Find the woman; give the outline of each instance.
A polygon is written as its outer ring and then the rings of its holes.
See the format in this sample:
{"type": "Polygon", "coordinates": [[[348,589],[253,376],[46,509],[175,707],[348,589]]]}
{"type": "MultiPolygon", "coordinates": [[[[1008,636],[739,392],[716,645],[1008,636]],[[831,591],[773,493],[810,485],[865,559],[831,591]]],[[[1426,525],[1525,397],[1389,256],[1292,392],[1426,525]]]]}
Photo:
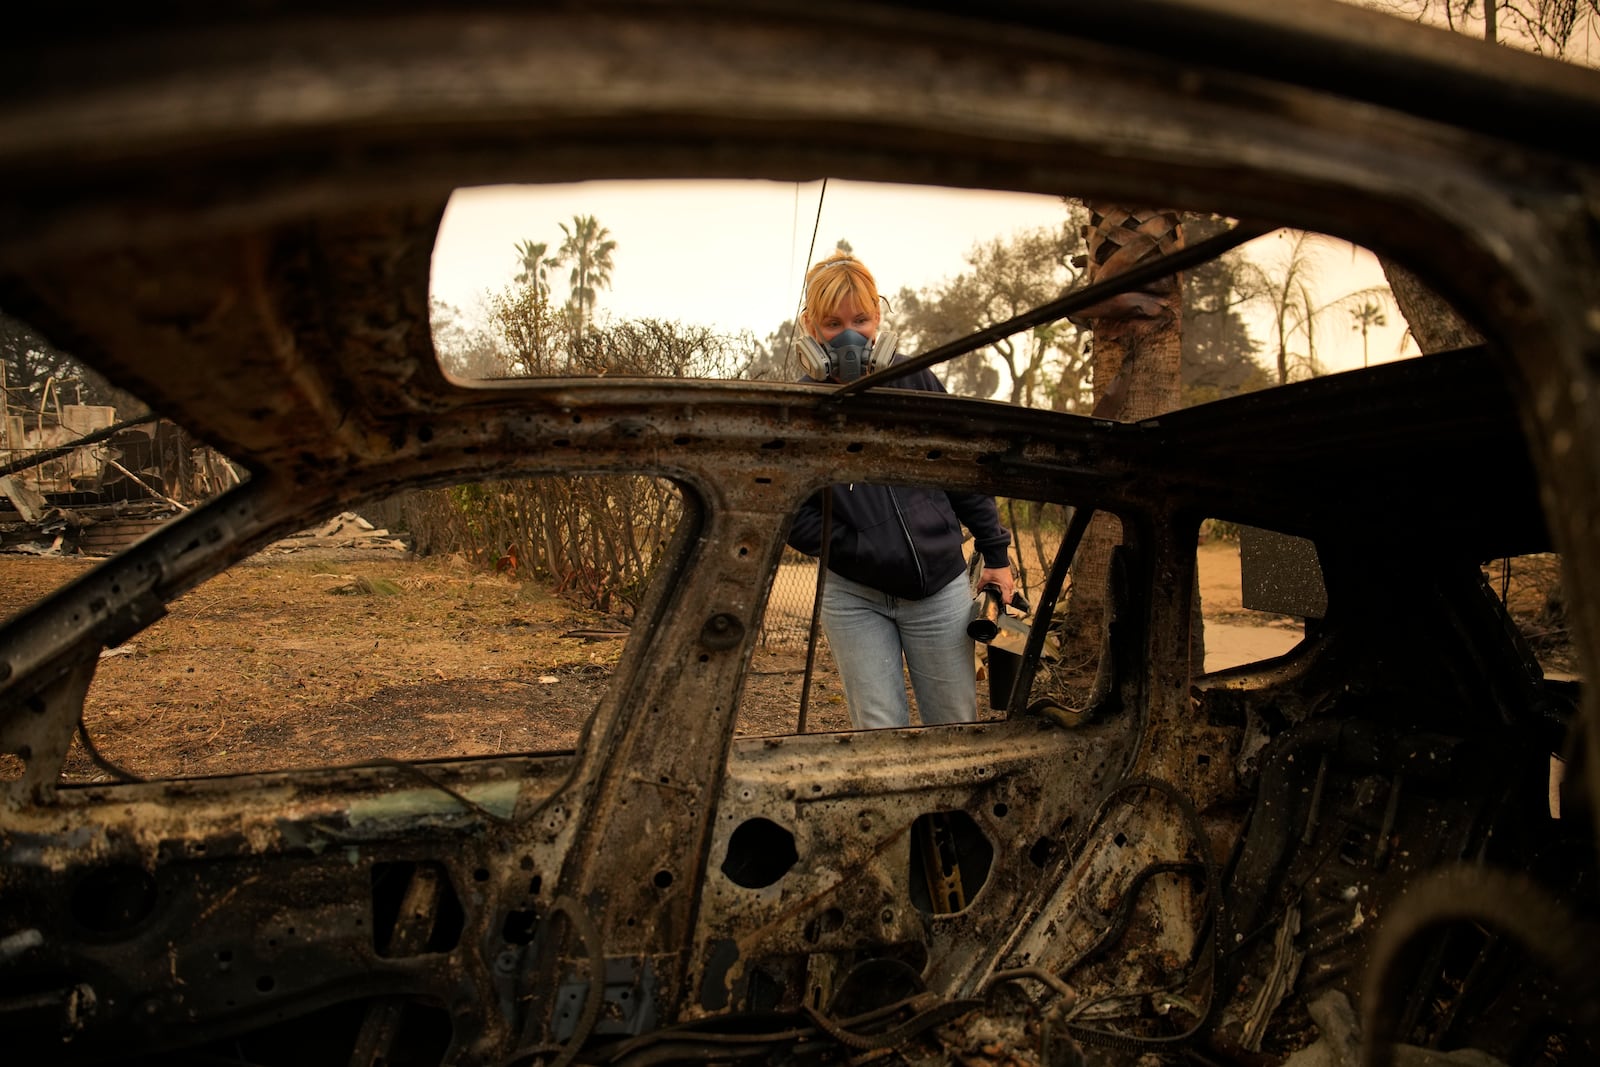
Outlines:
{"type": "MultiPolygon", "coordinates": [[[[1000,522],[994,498],[983,494],[860,484],[832,486],[828,565],[821,608],[823,626],[843,681],[852,724],[858,729],[901,727],[911,723],[904,678],[908,670],[923,725],[975,721],[976,707],[973,644],[966,631],[972,607],[961,527],[970,529],[985,565],[979,582],[998,585],[1004,602],[1009,602],[1014,588],[1007,551],[1011,538],[1000,522]]],[[[809,382],[848,381],[895,361],[891,334],[878,346],[882,318],[877,284],[868,269],[851,255],[838,252],[808,270],[800,352],[809,382]]],[[[824,536],[820,493],[799,510],[787,543],[809,555],[820,555],[824,536]]],[[[891,387],[944,393],[943,385],[926,369],[896,381],[891,387]]]]}

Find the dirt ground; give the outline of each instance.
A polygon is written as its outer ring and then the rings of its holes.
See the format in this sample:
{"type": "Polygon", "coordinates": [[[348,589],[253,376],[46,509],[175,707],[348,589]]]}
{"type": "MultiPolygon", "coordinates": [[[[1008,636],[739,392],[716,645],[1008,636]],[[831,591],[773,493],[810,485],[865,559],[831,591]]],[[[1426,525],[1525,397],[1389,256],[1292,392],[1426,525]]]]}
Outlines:
{"type": "MultiPolygon", "coordinates": [[[[570,749],[602,694],[626,636],[625,622],[583,608],[534,584],[469,569],[458,560],[420,559],[395,551],[267,551],[204,584],[170,606],[170,614],[120,647],[103,653],[85,708],[85,724],[97,750],[111,764],[141,777],[214,775],[269,769],[570,749]]],[[[1239,603],[1236,545],[1201,547],[1202,595],[1207,617],[1208,667],[1218,646],[1236,642],[1244,661],[1286,650],[1298,637],[1298,627],[1279,616],[1249,616],[1239,603]]],[[[803,646],[758,650],[743,694],[736,730],[746,736],[794,732],[804,674],[803,646]]],[[[9,616],[88,569],[94,561],[4,553],[0,555],[0,616],[9,616]]],[[[842,691],[825,647],[819,654],[809,701],[808,730],[831,730],[849,727],[842,691]]],[[[112,775],[75,744],[66,769],[74,780],[104,780],[112,775]]],[[[0,756],[0,776],[18,773],[16,757],[0,756]]],[[[978,681],[980,713],[988,715],[987,682],[978,681]]]]}
{"type": "MultiPolygon", "coordinates": [[[[626,635],[625,624],[550,593],[539,585],[469,570],[462,562],[372,551],[283,554],[267,551],[218,576],[171,604],[169,614],[122,646],[103,654],[85,705],[85,722],[95,747],[106,760],[140,777],[213,775],[277,768],[569,749],[602,695],[626,635]]],[[[793,732],[805,665],[801,651],[757,653],[736,729],[744,735],[793,732]]],[[[94,561],[0,553],[0,616],[9,616],[90,568],[94,561]]],[[[810,696],[809,730],[847,728],[849,724],[832,664],[823,654],[810,696]]],[[[66,771],[76,781],[109,778],[75,743],[66,771]]]]}

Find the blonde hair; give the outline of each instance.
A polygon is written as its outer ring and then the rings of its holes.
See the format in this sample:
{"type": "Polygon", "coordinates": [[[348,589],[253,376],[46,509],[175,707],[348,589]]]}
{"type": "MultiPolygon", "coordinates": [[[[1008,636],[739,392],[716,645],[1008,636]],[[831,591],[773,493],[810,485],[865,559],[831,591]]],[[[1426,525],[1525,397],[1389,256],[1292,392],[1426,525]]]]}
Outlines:
{"type": "Polygon", "coordinates": [[[878,287],[872,273],[850,253],[838,251],[815,264],[807,272],[805,284],[805,309],[802,317],[808,332],[814,334],[816,321],[836,312],[848,299],[852,299],[857,308],[876,315],[881,313],[878,287]]]}

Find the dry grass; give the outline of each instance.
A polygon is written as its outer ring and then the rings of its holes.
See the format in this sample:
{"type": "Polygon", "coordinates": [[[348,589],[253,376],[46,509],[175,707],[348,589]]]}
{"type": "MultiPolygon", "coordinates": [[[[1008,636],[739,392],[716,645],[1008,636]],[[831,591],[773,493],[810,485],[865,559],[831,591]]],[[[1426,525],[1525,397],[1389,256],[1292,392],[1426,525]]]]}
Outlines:
{"type": "MultiPolygon", "coordinates": [[[[364,551],[327,559],[267,552],[218,576],[171,604],[169,615],[102,657],[85,704],[84,722],[104,759],[140,777],[178,777],[351,764],[381,759],[415,760],[570,749],[604,691],[624,641],[593,635],[625,630],[621,621],[580,607],[540,586],[471,570],[460,561],[364,551]]],[[[793,653],[757,653],[741,706],[739,733],[780,733],[794,729],[804,659],[793,653]]],[[[13,614],[89,568],[82,560],[0,555],[0,614],[13,614]]],[[[811,729],[840,729],[847,721],[831,665],[825,661],[812,693],[811,729]]],[[[68,780],[101,781],[111,776],[75,744],[66,767],[68,780]]],[[[19,761],[0,756],[0,776],[19,773],[19,761]]]]}
{"type": "MultiPolygon", "coordinates": [[[[152,777],[224,774],[275,768],[341,765],[378,759],[411,760],[568,749],[602,694],[623,641],[591,635],[624,628],[619,621],[580,607],[542,587],[469,570],[461,561],[369,552],[319,559],[268,552],[226,572],[170,605],[169,615],[102,658],[85,706],[85,724],[103,756],[132,773],[152,777]]],[[[758,651],[741,700],[740,734],[792,732],[799,705],[804,650],[758,651]]],[[[1555,584],[1554,556],[1515,561],[1505,583],[1511,609],[1549,667],[1571,662],[1555,584]]],[[[0,614],[12,614],[88,569],[84,561],[0,555],[0,614]]],[[[845,707],[830,658],[823,652],[811,695],[810,730],[846,729],[845,707]]],[[[1208,615],[1237,612],[1237,562],[1230,587],[1222,549],[1202,548],[1202,586],[1208,615]]],[[[109,776],[75,746],[66,770],[77,781],[109,776]]],[[[0,776],[18,773],[15,757],[0,757],[0,776]]],[[[1487,573],[1497,593],[1503,576],[1494,566],[1487,573]]],[[[987,707],[987,684],[979,681],[981,710],[987,707]]]]}

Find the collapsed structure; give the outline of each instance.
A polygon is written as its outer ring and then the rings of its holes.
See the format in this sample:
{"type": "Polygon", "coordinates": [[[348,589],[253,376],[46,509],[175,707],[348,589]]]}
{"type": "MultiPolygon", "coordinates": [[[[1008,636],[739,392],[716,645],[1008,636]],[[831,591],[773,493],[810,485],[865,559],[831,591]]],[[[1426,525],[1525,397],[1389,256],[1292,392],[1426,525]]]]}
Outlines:
{"type": "Polygon", "coordinates": [[[8,396],[0,426],[0,547],[31,546],[38,550],[107,555],[141,537],[172,516],[240,481],[238,472],[220,454],[194,441],[173,422],[150,415],[119,421],[115,406],[56,403],[36,411],[11,404],[8,396]]]}

